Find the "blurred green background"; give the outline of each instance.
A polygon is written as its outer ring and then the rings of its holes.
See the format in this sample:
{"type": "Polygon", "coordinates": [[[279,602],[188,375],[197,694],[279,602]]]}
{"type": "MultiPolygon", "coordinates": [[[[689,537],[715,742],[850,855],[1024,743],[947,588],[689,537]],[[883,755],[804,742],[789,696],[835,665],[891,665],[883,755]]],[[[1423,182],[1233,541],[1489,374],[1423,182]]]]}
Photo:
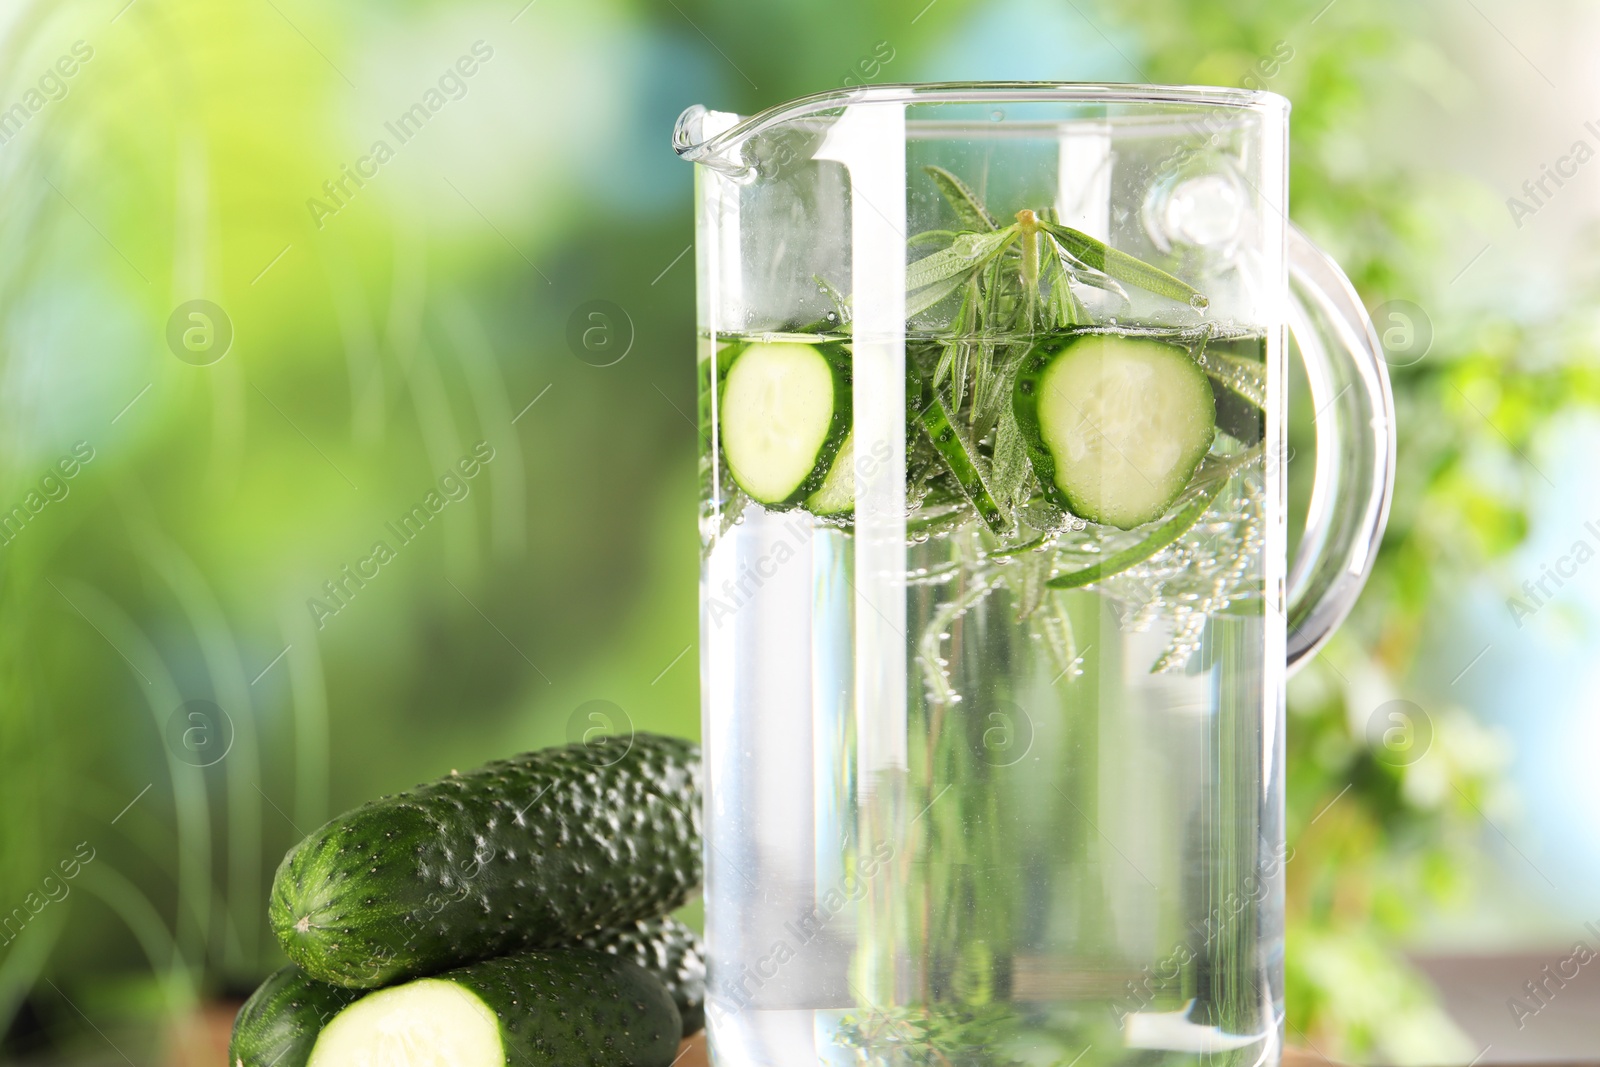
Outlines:
{"type": "MultiPolygon", "coordinates": [[[[510,751],[566,741],[599,699],[642,729],[698,734],[691,172],[667,146],[673,118],[690,103],[746,112],[843,83],[983,78],[1191,82],[1271,88],[1293,100],[1293,216],[1346,267],[1392,343],[1402,462],[1388,538],[1364,602],[1331,648],[1291,684],[1288,1040],[1337,1056],[1412,1063],[1467,1062],[1485,1042],[1442,1009],[1427,961],[1484,953],[1553,952],[1597,920],[1597,622],[1593,572],[1549,584],[1531,616],[1509,610],[1597,518],[1595,175],[1580,169],[1520,218],[1504,202],[1590,133],[1600,18],[1579,4],[1075,0],[664,0],[388,0],[12,0],[0,21],[0,445],[0,689],[0,922],[0,1044],[0,1062],[197,1063],[236,998],[281,961],[264,923],[264,894],[279,856],[304,832],[360,800],[510,751]],[[618,362],[576,356],[568,326],[592,300],[612,303],[618,362]],[[1396,699],[1426,735],[1400,759],[1369,726],[1396,699]],[[209,301],[219,334],[180,341],[193,300],[209,301]],[[388,129],[431,92],[445,100],[420,128],[388,129]],[[409,542],[389,531],[419,504],[431,517],[409,542]]],[[[1300,410],[1296,454],[1312,451],[1300,410]]]]}

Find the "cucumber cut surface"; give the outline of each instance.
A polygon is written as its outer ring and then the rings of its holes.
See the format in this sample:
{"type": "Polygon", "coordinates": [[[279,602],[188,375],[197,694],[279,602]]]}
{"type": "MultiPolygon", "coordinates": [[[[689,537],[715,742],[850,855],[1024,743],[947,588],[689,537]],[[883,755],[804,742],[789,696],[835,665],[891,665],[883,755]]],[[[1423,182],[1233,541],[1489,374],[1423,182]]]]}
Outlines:
{"type": "Polygon", "coordinates": [[[721,445],[733,478],[751,498],[769,508],[796,506],[822,486],[851,428],[850,361],[838,343],[814,345],[795,342],[751,342],[734,356],[722,388],[720,422],[721,445]]]}
{"type": "Polygon", "coordinates": [[[1023,360],[1013,395],[1013,407],[1044,490],[1055,503],[1092,522],[1127,529],[1160,519],[1181,495],[1213,441],[1217,408],[1207,375],[1184,348],[1154,340],[1099,333],[1088,333],[1041,347],[1023,360]]]}
{"type": "Polygon", "coordinates": [[[335,1018],[316,1041],[309,1063],[313,1067],[375,1067],[393,1065],[449,1064],[453,1067],[503,1067],[508,1062],[495,1013],[468,989],[442,979],[424,979],[368,995],[335,1018]]]}
{"type": "Polygon", "coordinates": [[[317,1038],[308,1067],[614,1067],[669,1067],[677,1052],[682,1027],[677,1009],[662,984],[628,960],[586,951],[553,951],[503,957],[368,994],[339,1013],[317,1038]]]}

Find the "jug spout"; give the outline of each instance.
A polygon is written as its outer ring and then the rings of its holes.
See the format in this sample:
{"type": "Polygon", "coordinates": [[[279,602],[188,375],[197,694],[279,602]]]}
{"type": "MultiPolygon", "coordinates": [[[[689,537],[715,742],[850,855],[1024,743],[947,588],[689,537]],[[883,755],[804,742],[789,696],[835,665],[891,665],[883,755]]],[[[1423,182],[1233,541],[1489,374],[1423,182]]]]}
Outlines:
{"type": "Polygon", "coordinates": [[[742,120],[738,114],[710,110],[700,105],[692,105],[679,116],[673,132],[673,148],[680,157],[736,179],[748,178],[754,171],[743,158],[743,139],[724,136],[742,120]]]}

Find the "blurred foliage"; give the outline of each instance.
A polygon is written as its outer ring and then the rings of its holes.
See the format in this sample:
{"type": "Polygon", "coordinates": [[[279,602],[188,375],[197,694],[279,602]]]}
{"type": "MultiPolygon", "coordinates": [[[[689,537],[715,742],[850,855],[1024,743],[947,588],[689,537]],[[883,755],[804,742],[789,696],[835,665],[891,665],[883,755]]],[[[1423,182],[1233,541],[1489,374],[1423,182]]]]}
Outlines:
{"type": "MultiPolygon", "coordinates": [[[[1464,1062],[1479,1053],[1439,1010],[1427,981],[1406,962],[1399,947],[1426,914],[1467,903],[1475,873],[1483,867],[1484,816],[1509,805],[1502,775],[1509,743],[1433,694],[1415,696],[1434,736],[1426,757],[1413,761],[1386,753],[1368,720],[1390,700],[1408,698],[1428,614],[1446,593],[1486,574],[1527,536],[1529,504],[1544,477],[1532,464],[1538,433],[1561,411],[1600,407],[1600,342],[1592,328],[1600,260],[1579,264],[1566,290],[1541,313],[1518,313],[1512,302],[1463,304],[1450,289],[1478,248],[1468,229],[1491,232],[1504,221],[1496,196],[1450,170],[1376,148],[1373,136],[1397,93],[1413,93],[1422,115],[1467,108],[1470,73],[1456,68],[1431,44],[1424,10],[1355,0],[1286,5],[1237,0],[1220,9],[1176,0],[1129,0],[1104,7],[1107,23],[1135,29],[1150,48],[1145,68],[1156,81],[1248,85],[1277,91],[1292,100],[1291,198],[1294,219],[1347,270],[1369,308],[1402,298],[1431,311],[1435,336],[1425,358],[1390,367],[1397,412],[1399,466],[1388,529],[1372,576],[1355,613],[1319,658],[1291,683],[1288,737],[1288,838],[1295,855],[1288,867],[1287,1038],[1338,1058],[1404,1063],[1464,1062]],[[1294,54],[1267,74],[1260,62],[1285,46],[1294,54]]],[[[1313,454],[1309,408],[1291,416],[1291,444],[1297,454],[1313,454]]],[[[1296,464],[1292,494],[1304,500],[1307,470],[1296,464]]]]}
{"type": "MultiPolygon", "coordinates": [[[[895,46],[885,79],[947,76],[916,59],[959,43],[981,8],[971,0],[740,4],[727,0],[583,4],[168,0],[16,0],[0,17],[0,109],[22,101],[80,40],[94,53],[0,147],[0,508],[47,500],[0,550],[0,804],[0,911],[47,900],[0,950],[0,1055],[107,1056],[107,1039],[146,1062],[160,1051],[144,1020],[180,1016],[202,998],[240,993],[279,961],[261,918],[275,857],[332,812],[455,766],[566,739],[580,704],[609,699],[640,728],[696,733],[694,462],[689,172],[665,147],[675,113],[695,101],[746,111],[843,82],[883,39],[895,46]],[[493,51],[463,90],[318,227],[308,204],[480,40],[493,51]],[[495,458],[320,629],[307,607],[482,441],[495,458]],[[200,297],[222,306],[234,327],[233,349],[209,367],[178,361],[165,340],[175,306],[200,297]],[[633,347],[614,367],[582,363],[564,342],[573,311],[593,298],[621,306],[633,347]],[[213,700],[232,722],[226,757],[203,769],[181,745],[183,704],[213,700]],[[44,483],[78,441],[94,452],[73,478],[44,483]],[[95,855],[71,880],[58,873],[82,841],[95,855]]],[[[1453,313],[1426,360],[1395,372],[1402,461],[1391,525],[1365,602],[1333,646],[1292,686],[1289,743],[1289,1036],[1336,1055],[1442,1059],[1454,1034],[1394,946],[1425,909],[1463,897],[1485,811],[1500,803],[1495,742],[1463,712],[1433,709],[1435,753],[1406,768],[1380,763],[1363,733],[1370,709],[1405,690],[1426,611],[1439,593],[1524,537],[1534,433],[1556,410],[1600,400],[1594,332],[1572,317],[1521,317],[1489,305],[1453,313]]],[[[1347,267],[1370,306],[1397,296],[1442,309],[1463,249],[1454,212],[1480,210],[1484,195],[1450,172],[1403,169],[1366,148],[1376,109],[1396,78],[1435,98],[1467,76],[1418,44],[1404,7],[1352,0],[1337,5],[1128,0],[1062,9],[1153,80],[1237,84],[1251,78],[1294,99],[1294,216],[1347,267]],[[1294,55],[1265,74],[1281,41],[1294,55]]],[[[1084,76],[1064,49],[1058,77],[1084,76]]]]}

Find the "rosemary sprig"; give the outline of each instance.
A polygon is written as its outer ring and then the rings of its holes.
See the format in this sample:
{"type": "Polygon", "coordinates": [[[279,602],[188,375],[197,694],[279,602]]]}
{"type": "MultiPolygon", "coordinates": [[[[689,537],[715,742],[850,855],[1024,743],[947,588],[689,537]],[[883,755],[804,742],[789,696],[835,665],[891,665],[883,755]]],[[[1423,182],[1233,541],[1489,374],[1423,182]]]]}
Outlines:
{"type": "MultiPolygon", "coordinates": [[[[1011,404],[1017,368],[1035,345],[1070,331],[1128,328],[1097,323],[1097,315],[1121,315],[1133,288],[1200,310],[1206,298],[1181,279],[1061,223],[1050,208],[1021,208],[1005,224],[961,178],[939,167],[926,167],[924,173],[948,206],[953,222],[913,234],[906,243],[913,256],[907,266],[908,374],[907,504],[917,512],[909,525],[917,539],[954,532],[978,519],[991,545],[966,564],[979,587],[1025,585],[1029,604],[1049,591],[1096,586],[1113,591],[1121,574],[1134,581],[1151,568],[1165,567],[1201,522],[1218,523],[1226,481],[1260,456],[1259,448],[1206,460],[1190,486],[1163,518],[1133,532],[1099,527],[1062,511],[1045,499],[1011,404]]],[[[1161,339],[1186,346],[1228,402],[1243,411],[1236,424],[1246,429],[1266,400],[1265,367],[1216,324],[1199,319],[1190,327],[1158,331],[1161,339]]],[[[851,332],[851,301],[824,277],[814,279],[832,313],[806,330],[851,332]]],[[[1229,429],[1234,445],[1253,446],[1259,437],[1229,429]]]]}
{"type": "Polygon", "coordinates": [[[987,208],[966,184],[949,171],[934,165],[927,165],[924,170],[950,205],[965,228],[976,231],[992,231],[999,225],[987,208]]]}
{"type": "Polygon", "coordinates": [[[1203,310],[1210,303],[1201,293],[1172,275],[1072,228],[1049,222],[1040,223],[1059,244],[1064,252],[1083,265],[1117,280],[1190,305],[1203,310]]]}

